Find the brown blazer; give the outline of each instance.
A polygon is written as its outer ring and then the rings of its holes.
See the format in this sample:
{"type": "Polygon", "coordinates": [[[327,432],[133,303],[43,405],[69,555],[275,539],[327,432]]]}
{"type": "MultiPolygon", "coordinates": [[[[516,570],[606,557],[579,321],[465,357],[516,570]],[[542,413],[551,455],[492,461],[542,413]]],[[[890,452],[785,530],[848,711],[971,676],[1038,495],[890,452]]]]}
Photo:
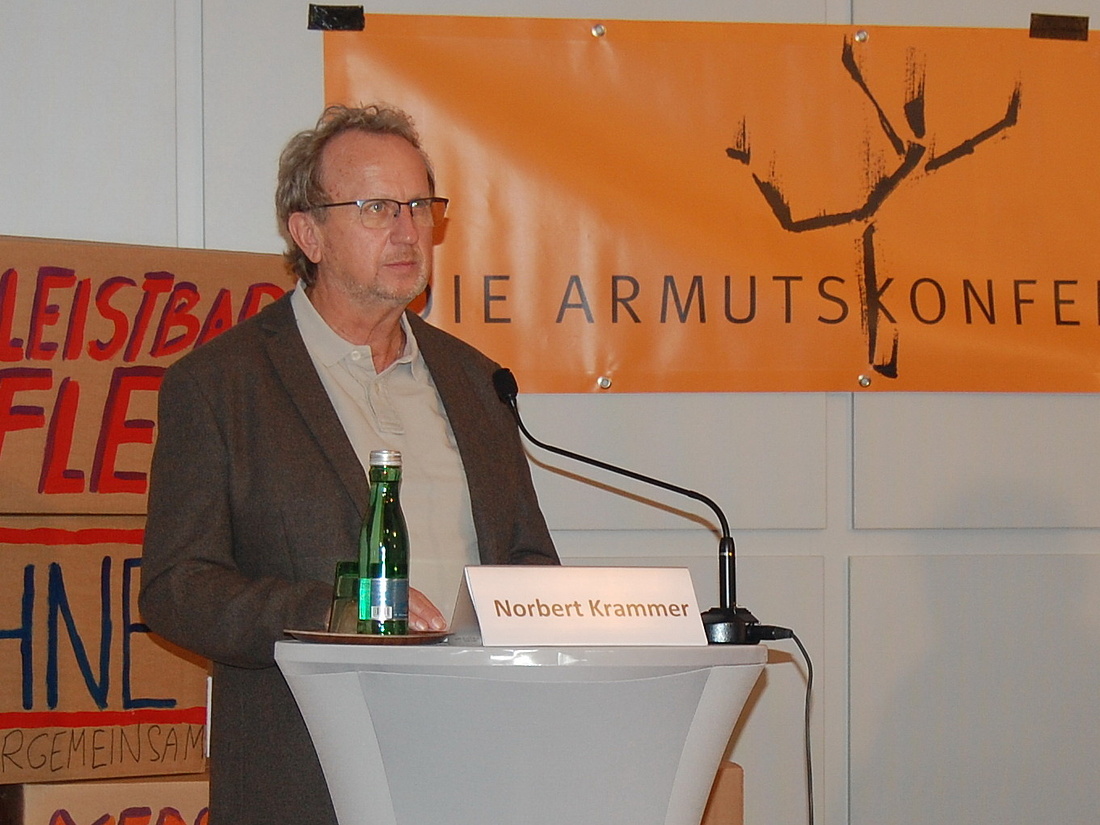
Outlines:
{"type": "MultiPolygon", "coordinates": [[[[369,494],[365,475],[301,340],[288,296],[183,358],[167,370],[160,392],[158,438],[153,457],[140,598],[142,619],[158,635],[213,661],[211,796],[212,825],[283,822],[330,825],[336,821],[313,748],[291,694],[274,663],[273,646],[286,628],[321,629],[329,605],[334,564],[352,554],[369,494]]],[[[467,475],[480,556],[483,563],[558,563],[557,555],[538,504],[515,423],[492,387],[491,374],[499,366],[471,347],[410,313],[408,317],[448,415],[467,475]]]]}

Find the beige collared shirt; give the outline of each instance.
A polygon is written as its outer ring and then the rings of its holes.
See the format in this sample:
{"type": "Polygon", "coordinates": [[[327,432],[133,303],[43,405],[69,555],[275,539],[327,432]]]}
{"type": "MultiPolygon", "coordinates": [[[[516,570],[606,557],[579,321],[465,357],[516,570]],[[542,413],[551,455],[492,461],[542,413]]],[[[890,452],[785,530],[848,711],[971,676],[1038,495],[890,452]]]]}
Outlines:
{"type": "MultiPolygon", "coordinates": [[[[371,449],[400,450],[403,462],[401,500],[410,535],[410,584],[426,595],[450,619],[464,565],[479,563],[467,481],[454,437],[437,391],[406,318],[400,318],[407,342],[403,354],[380,374],[375,371],[370,347],[350,344],[329,327],[299,285],[291,299],[299,331],[338,416],[366,473],[371,449]]],[[[346,548],[349,559],[355,556],[356,548],[346,548]]]]}

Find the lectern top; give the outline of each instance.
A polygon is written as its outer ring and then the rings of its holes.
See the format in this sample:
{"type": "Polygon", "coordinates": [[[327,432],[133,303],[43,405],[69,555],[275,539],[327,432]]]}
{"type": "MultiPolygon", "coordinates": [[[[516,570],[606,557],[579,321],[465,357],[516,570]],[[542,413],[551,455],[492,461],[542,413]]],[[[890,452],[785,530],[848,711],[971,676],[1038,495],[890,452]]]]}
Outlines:
{"type": "Polygon", "coordinates": [[[631,671],[634,678],[708,668],[765,664],[767,659],[767,648],[759,645],[718,645],[702,647],[538,647],[520,648],[451,646],[446,644],[415,646],[371,646],[313,643],[289,640],[276,643],[275,658],[281,668],[334,672],[365,669],[440,670],[451,673],[453,668],[473,668],[484,670],[511,668],[576,669],[578,678],[585,678],[581,672],[593,668],[631,671]]]}

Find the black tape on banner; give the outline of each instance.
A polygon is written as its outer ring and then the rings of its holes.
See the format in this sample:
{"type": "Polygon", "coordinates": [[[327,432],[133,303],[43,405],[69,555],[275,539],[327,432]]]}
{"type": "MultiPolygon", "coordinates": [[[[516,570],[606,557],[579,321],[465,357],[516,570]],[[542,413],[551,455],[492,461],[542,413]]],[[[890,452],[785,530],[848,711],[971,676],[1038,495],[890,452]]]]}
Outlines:
{"type": "Polygon", "coordinates": [[[333,31],[364,31],[365,23],[364,10],[362,6],[340,6],[309,4],[309,11],[308,28],[312,30],[333,31]]]}
{"type": "Polygon", "coordinates": [[[1030,38],[1081,41],[1087,41],[1089,34],[1089,18],[1085,16],[1043,14],[1033,13],[1030,19],[1030,38]]]}

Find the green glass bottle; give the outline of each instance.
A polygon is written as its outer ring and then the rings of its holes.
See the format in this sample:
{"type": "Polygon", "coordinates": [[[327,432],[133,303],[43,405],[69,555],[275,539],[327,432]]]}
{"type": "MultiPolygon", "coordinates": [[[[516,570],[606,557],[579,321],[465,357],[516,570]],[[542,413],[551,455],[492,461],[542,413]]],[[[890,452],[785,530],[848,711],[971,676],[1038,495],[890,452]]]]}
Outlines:
{"type": "Polygon", "coordinates": [[[378,450],[370,452],[370,503],[360,532],[359,549],[359,606],[357,632],[382,635],[402,635],[408,632],[409,545],[407,528],[399,500],[402,467],[400,453],[392,450],[378,450]]]}

